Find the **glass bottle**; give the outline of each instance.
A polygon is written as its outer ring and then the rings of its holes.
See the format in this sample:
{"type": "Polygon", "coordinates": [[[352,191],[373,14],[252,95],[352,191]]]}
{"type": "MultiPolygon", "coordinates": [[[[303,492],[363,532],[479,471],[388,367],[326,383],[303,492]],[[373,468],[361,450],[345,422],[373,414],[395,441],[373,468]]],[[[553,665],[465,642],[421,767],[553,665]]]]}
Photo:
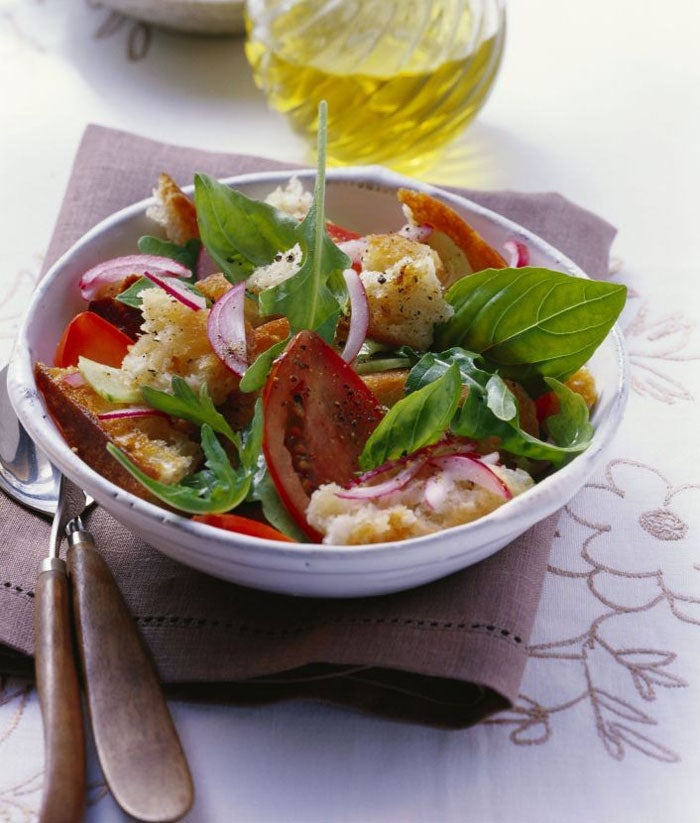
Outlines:
{"type": "Polygon", "coordinates": [[[501,62],[505,33],[505,0],[248,0],[246,52],[257,83],[265,92],[271,106],[285,114],[296,131],[315,142],[318,102],[326,98],[329,107],[328,158],[331,164],[380,163],[405,170],[426,166],[445,144],[461,132],[481,108],[491,88],[501,62]]]}

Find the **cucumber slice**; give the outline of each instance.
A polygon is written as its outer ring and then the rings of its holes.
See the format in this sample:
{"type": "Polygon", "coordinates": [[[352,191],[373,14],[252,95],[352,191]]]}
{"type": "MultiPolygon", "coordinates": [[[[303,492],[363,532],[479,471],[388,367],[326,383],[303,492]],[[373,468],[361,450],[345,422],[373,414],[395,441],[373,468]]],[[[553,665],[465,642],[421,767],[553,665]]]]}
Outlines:
{"type": "Polygon", "coordinates": [[[102,364],[81,356],[78,361],[78,368],[85,381],[102,397],[106,400],[113,403],[134,403],[142,400],[140,389],[134,384],[132,378],[122,370],[102,364]]]}

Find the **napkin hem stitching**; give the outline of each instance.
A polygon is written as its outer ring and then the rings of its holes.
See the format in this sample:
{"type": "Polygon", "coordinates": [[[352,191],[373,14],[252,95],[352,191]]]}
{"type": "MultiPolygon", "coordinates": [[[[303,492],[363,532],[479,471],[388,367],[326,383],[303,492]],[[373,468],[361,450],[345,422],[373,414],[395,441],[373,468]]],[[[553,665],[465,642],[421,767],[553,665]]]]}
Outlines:
{"type": "Polygon", "coordinates": [[[14,595],[18,595],[32,599],[34,598],[34,591],[30,589],[26,589],[23,587],[10,581],[3,581],[0,585],[0,590],[14,595]]]}
{"type": "Polygon", "coordinates": [[[136,623],[147,628],[195,628],[204,629],[209,628],[235,630],[242,635],[248,634],[271,638],[280,637],[287,637],[317,630],[325,626],[342,624],[355,625],[384,625],[422,630],[455,631],[474,633],[485,633],[518,646],[523,646],[523,638],[517,633],[488,621],[470,622],[442,621],[413,618],[355,618],[349,617],[335,618],[317,623],[299,624],[288,628],[274,629],[242,623],[236,624],[230,621],[220,621],[215,619],[171,616],[157,616],[135,617],[136,623]]]}

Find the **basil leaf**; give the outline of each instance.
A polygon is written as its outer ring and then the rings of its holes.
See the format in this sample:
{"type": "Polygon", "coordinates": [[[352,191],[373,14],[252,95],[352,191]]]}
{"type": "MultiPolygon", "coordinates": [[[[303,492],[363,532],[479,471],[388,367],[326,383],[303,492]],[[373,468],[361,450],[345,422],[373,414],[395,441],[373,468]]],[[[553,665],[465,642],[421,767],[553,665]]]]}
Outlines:
{"type": "Polygon", "coordinates": [[[189,269],[194,277],[196,276],[197,266],[202,245],[201,241],[197,238],[192,238],[183,245],[179,245],[158,237],[147,235],[141,237],[138,241],[138,249],[142,254],[155,255],[170,258],[180,263],[189,269]]]}
{"type": "Polygon", "coordinates": [[[111,443],[107,445],[108,452],[134,477],[155,496],[170,506],[191,514],[220,513],[228,511],[236,507],[246,498],[251,482],[251,474],[245,467],[238,470],[233,468],[223,448],[209,425],[205,424],[201,430],[201,443],[205,458],[205,468],[175,484],[167,484],[149,477],[120,450],[111,443]]]}
{"type": "Polygon", "coordinates": [[[263,315],[284,314],[289,320],[292,334],[305,329],[315,330],[327,342],[331,342],[346,298],[346,288],[342,273],[350,264],[350,258],[328,237],[324,213],[325,203],[325,169],[327,108],[323,100],[319,107],[318,144],[317,148],[318,164],[312,206],[304,220],[295,227],[294,236],[301,248],[303,255],[301,267],[295,274],[278,284],[260,293],[259,298],[260,311],[263,315]]]}
{"type": "Polygon", "coordinates": [[[587,361],[609,332],[623,308],[626,297],[626,286],[575,277],[547,269],[527,267],[516,269],[488,270],[462,278],[447,291],[446,298],[455,310],[453,317],[437,329],[436,344],[442,348],[458,345],[478,353],[503,376],[531,386],[539,384],[544,375],[564,380],[587,361]]]}
{"type": "Polygon", "coordinates": [[[232,430],[229,424],[223,416],[215,407],[207,388],[206,384],[202,384],[198,396],[185,380],[178,376],[174,376],[171,383],[172,393],[165,392],[147,386],[141,387],[141,393],[147,405],[171,416],[190,421],[201,426],[206,424],[214,431],[224,436],[237,447],[240,453],[241,447],[241,440],[240,435],[232,430]]]}
{"type": "Polygon", "coordinates": [[[209,253],[230,281],[237,282],[245,279],[256,267],[269,264],[277,253],[291,248],[297,243],[295,231],[299,224],[293,217],[286,215],[264,202],[251,199],[209,176],[200,173],[195,175],[195,202],[201,238],[209,253]]]}
{"type": "Polygon", "coordinates": [[[368,440],[359,458],[360,468],[366,471],[437,441],[448,428],[457,408],[461,392],[461,381],[457,364],[452,364],[442,376],[399,400],[381,421],[368,440]]]}
{"type": "Polygon", "coordinates": [[[546,419],[547,428],[551,437],[558,446],[565,447],[576,447],[589,444],[595,431],[589,420],[589,412],[583,397],[564,384],[551,378],[547,378],[546,383],[555,393],[559,402],[559,411],[546,419]]]}

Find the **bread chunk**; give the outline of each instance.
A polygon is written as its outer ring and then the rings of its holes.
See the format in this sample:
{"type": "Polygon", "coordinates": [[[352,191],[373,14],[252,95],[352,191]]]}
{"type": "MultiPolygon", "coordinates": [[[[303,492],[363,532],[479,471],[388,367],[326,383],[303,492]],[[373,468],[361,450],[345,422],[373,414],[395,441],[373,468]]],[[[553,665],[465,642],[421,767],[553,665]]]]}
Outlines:
{"type": "Polygon", "coordinates": [[[163,173],[159,175],[157,187],[153,190],[153,194],[156,199],[155,205],[149,207],[146,213],[148,217],[152,219],[164,228],[167,239],[179,245],[183,245],[189,240],[200,237],[195,206],[192,200],[186,195],[169,175],[163,173]]]}
{"type": "Polygon", "coordinates": [[[166,417],[159,416],[110,420],[101,420],[98,415],[120,407],[105,400],[81,379],[75,367],[65,369],[37,364],[35,370],[37,385],[45,399],[49,412],[61,430],[67,443],[90,467],[115,484],[136,495],[148,500],[155,499],[105,451],[108,442],[123,450],[136,465],[149,476],[165,483],[175,483],[195,470],[203,458],[199,445],[189,437],[186,427],[177,427],[166,417]]]}
{"type": "Polygon", "coordinates": [[[447,288],[463,276],[489,268],[505,268],[507,263],[500,253],[486,242],[476,230],[471,226],[453,209],[441,201],[427,194],[407,189],[399,189],[398,196],[411,223],[418,226],[427,225],[434,229],[433,234],[425,241],[436,250],[442,258],[445,268],[442,278],[443,285],[447,288]]]}
{"type": "Polygon", "coordinates": [[[394,346],[407,345],[419,350],[428,349],[433,339],[435,324],[446,321],[453,314],[453,309],[445,300],[441,283],[437,275],[440,263],[436,254],[427,246],[397,235],[372,235],[367,238],[367,250],[363,256],[363,270],[360,275],[368,297],[370,316],[368,337],[394,346]]]}
{"type": "MultiPolygon", "coordinates": [[[[308,522],[324,535],[322,542],[333,545],[354,545],[406,539],[432,533],[475,520],[491,512],[504,503],[504,499],[481,487],[443,475],[437,480],[443,484],[441,501],[428,504],[423,493],[427,477],[419,475],[396,494],[371,500],[351,499],[340,497],[341,488],[335,484],[324,485],[313,493],[307,513],[308,522]]],[[[491,470],[496,473],[514,496],[533,486],[533,479],[523,470],[491,465],[491,470]]]]}
{"type": "Polygon", "coordinates": [[[238,379],[221,361],[214,352],[207,336],[207,320],[209,311],[205,309],[194,311],[170,296],[160,288],[146,289],[142,294],[142,310],[144,318],[141,335],[124,359],[122,369],[131,376],[137,386],[148,386],[170,392],[173,376],[182,377],[197,393],[202,384],[206,384],[215,405],[219,405],[237,385],[238,379]]]}
{"type": "Polygon", "coordinates": [[[297,177],[292,177],[285,187],[279,186],[265,198],[265,202],[283,212],[300,220],[304,219],[310,209],[313,202],[313,196],[311,192],[305,191],[301,182],[297,177]]]}
{"type": "Polygon", "coordinates": [[[371,374],[361,375],[363,381],[368,388],[372,391],[380,405],[388,408],[392,406],[404,397],[406,381],[409,373],[409,369],[397,369],[393,370],[371,374]]]}

